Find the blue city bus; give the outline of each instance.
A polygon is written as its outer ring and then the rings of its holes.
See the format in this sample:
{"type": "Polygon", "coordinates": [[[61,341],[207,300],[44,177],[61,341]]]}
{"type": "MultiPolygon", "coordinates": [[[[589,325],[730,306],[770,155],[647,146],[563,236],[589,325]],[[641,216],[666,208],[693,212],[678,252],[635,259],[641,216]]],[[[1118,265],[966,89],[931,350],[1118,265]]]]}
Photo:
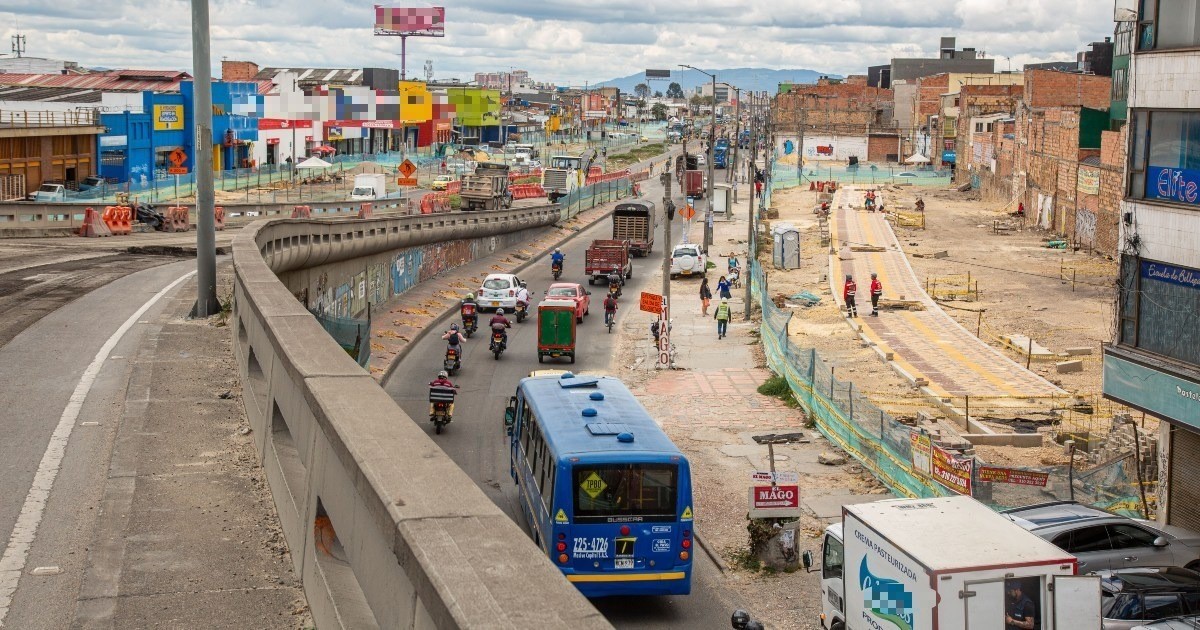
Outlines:
{"type": "Polygon", "coordinates": [[[510,470],[519,490],[519,501],[531,536],[559,569],[587,597],[689,594],[694,547],[692,494],[689,463],[623,383],[617,378],[567,374],[536,375],[522,380],[506,410],[505,421],[510,427],[510,470]]]}

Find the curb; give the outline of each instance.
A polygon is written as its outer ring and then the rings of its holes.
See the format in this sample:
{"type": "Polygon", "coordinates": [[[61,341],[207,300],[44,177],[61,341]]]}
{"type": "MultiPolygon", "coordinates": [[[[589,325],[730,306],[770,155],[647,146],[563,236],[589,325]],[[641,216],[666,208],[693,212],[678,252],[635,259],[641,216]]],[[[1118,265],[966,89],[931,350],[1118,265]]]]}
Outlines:
{"type": "MultiPolygon", "coordinates": [[[[442,313],[429,320],[423,329],[412,337],[406,345],[398,351],[381,378],[377,382],[381,387],[386,388],[387,384],[400,364],[404,360],[414,347],[441,324],[457,312],[457,308],[451,307],[442,313]]],[[[516,273],[529,268],[546,256],[552,250],[579,236],[580,232],[589,229],[601,221],[611,216],[613,210],[610,208],[590,222],[582,226],[576,231],[555,242],[540,254],[533,256],[528,260],[514,267],[509,273],[516,273]]],[[[668,156],[672,155],[672,150],[666,153],[646,160],[652,166],[655,161],[664,155],[668,156]]]]}
{"type": "Polygon", "coordinates": [[[694,528],[693,537],[699,546],[703,549],[705,553],[715,564],[722,574],[727,574],[730,568],[719,555],[714,552],[710,547],[700,536],[698,528],[694,528]]]}

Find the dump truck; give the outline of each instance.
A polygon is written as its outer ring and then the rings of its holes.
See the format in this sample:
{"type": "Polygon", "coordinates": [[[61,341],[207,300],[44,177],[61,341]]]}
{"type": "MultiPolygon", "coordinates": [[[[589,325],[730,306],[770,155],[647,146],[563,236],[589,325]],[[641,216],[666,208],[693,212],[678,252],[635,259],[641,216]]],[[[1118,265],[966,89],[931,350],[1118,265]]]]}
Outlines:
{"type": "Polygon", "coordinates": [[[652,201],[637,199],[620,202],[615,208],[613,214],[613,239],[626,241],[630,242],[630,253],[639,256],[645,256],[652,251],[657,223],[656,206],[652,201]]]}
{"type": "Polygon", "coordinates": [[[614,271],[625,278],[631,278],[633,273],[632,260],[630,256],[630,244],[629,240],[604,239],[596,239],[588,247],[585,253],[585,272],[589,277],[588,284],[604,283],[609,274],[614,271]]]}
{"type": "Polygon", "coordinates": [[[508,165],[498,163],[482,162],[477,165],[474,173],[463,178],[460,193],[460,209],[465,211],[472,210],[495,210],[512,207],[512,197],[509,191],[508,165]]]}
{"type": "MultiPolygon", "coordinates": [[[[1006,622],[1010,589],[1019,585],[1022,596],[1030,598],[1037,615],[1035,627],[1042,630],[1095,629],[1101,628],[1101,588],[1099,576],[1077,576],[1078,559],[967,495],[922,499],[899,499],[843,506],[842,522],[826,527],[820,571],[822,586],[820,624],[826,630],[876,630],[884,628],[919,630],[1014,627],[1006,622]]],[[[811,568],[813,558],[805,551],[801,564],[811,568]]]]}
{"type": "Polygon", "coordinates": [[[544,170],[542,184],[550,202],[555,203],[561,198],[568,195],[581,185],[583,177],[584,158],[580,156],[553,156],[544,170]]]}

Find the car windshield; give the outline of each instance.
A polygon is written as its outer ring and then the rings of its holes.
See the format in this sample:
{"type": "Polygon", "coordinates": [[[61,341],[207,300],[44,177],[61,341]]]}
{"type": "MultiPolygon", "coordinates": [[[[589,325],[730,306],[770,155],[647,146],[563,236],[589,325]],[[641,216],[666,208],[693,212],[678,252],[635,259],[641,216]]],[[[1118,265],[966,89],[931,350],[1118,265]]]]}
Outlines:
{"type": "Polygon", "coordinates": [[[374,191],[372,188],[364,187],[357,187],[352,190],[351,195],[356,196],[373,195],[374,191]]]}
{"type": "Polygon", "coordinates": [[[508,279],[501,278],[493,278],[485,281],[483,285],[485,289],[498,290],[508,289],[511,285],[508,279]]]}
{"type": "Polygon", "coordinates": [[[675,251],[675,256],[697,256],[697,250],[693,248],[680,248],[675,251]]]}
{"type": "Polygon", "coordinates": [[[574,288],[566,287],[558,287],[549,289],[548,295],[552,297],[576,297],[577,293],[574,288]]]}

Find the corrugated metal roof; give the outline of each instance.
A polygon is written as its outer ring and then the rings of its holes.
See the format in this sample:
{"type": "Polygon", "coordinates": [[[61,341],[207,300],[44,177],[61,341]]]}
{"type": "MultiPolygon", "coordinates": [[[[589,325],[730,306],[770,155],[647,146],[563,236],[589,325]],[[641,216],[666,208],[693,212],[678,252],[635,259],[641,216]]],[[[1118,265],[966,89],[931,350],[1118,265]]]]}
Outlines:
{"type": "Polygon", "coordinates": [[[1102,164],[1101,158],[1098,156],[1089,156],[1080,161],[1081,164],[1092,166],[1101,166],[1102,164]]]}
{"type": "Polygon", "coordinates": [[[102,99],[101,92],[96,90],[56,87],[2,86],[0,86],[0,100],[32,102],[39,101],[51,101],[89,103],[99,103],[102,99]]]}
{"type": "Polygon", "coordinates": [[[38,87],[52,87],[81,88],[105,91],[140,91],[177,92],[182,81],[192,79],[187,72],[172,71],[118,70],[116,71],[98,72],[81,75],[39,74],[20,74],[6,73],[0,74],[0,85],[18,85],[38,87]]]}
{"type": "Polygon", "coordinates": [[[281,72],[297,73],[298,81],[308,83],[355,85],[361,85],[364,73],[362,69],[332,68],[295,68],[270,67],[261,69],[255,77],[256,80],[272,79],[281,72]]]}

